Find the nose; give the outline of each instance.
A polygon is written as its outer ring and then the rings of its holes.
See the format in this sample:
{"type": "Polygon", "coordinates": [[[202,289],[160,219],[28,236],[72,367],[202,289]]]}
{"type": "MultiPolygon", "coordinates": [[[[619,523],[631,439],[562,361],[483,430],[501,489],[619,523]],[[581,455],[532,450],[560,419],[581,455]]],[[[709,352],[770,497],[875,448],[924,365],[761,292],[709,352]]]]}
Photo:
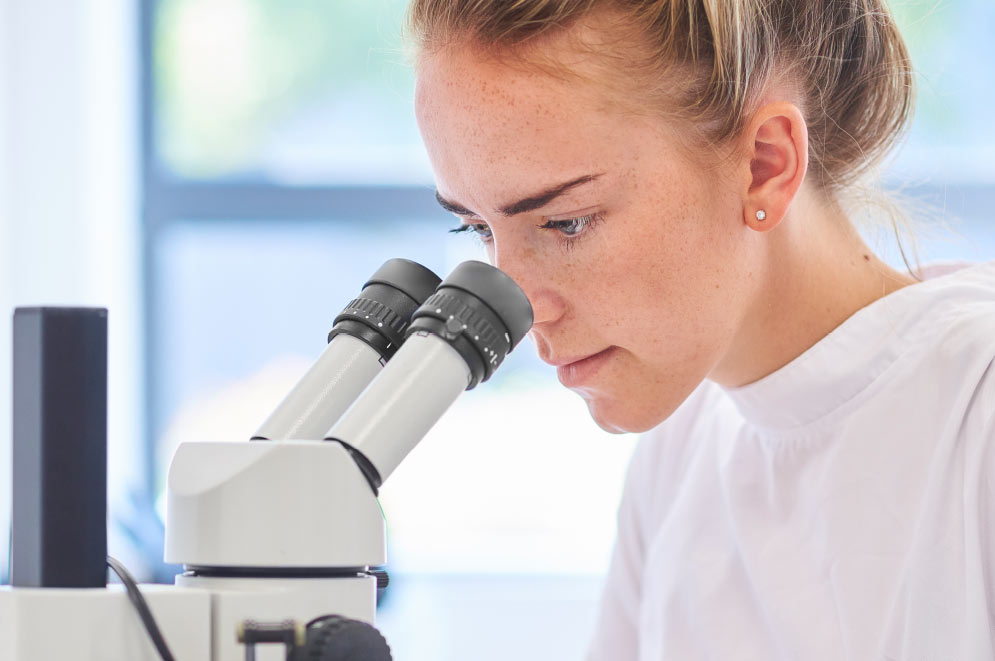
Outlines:
{"type": "Polygon", "coordinates": [[[553,280],[548,273],[544,273],[541,260],[532,258],[525,254],[517,255],[506,250],[499,255],[498,250],[493,253],[493,264],[514,280],[526,295],[533,309],[533,330],[539,330],[557,321],[564,315],[566,308],[565,301],[552,284],[553,280]]]}

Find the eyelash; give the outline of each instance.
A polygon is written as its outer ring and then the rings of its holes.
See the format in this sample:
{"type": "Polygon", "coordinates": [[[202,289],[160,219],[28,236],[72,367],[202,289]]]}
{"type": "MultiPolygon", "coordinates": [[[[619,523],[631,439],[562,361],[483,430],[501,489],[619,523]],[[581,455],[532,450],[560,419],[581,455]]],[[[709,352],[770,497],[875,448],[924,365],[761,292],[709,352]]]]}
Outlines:
{"type": "MultiPolygon", "coordinates": [[[[592,227],[602,220],[602,216],[599,212],[573,218],[561,220],[549,220],[535,227],[542,230],[560,230],[562,243],[566,247],[572,247],[582,237],[590,233],[592,227]],[[564,233],[563,230],[574,224],[580,224],[580,228],[573,234],[564,233]]],[[[458,233],[473,232],[480,241],[486,242],[492,237],[486,224],[480,223],[462,224],[458,227],[449,230],[450,233],[458,233]]]]}
{"type": "Polygon", "coordinates": [[[486,224],[479,223],[481,224],[462,224],[455,228],[448,230],[449,233],[454,234],[465,233],[472,232],[476,239],[483,241],[490,238],[490,235],[486,224]],[[480,228],[484,228],[482,232],[480,228]]]}
{"type": "Polygon", "coordinates": [[[558,220],[549,220],[541,225],[537,225],[537,229],[550,230],[560,230],[565,245],[571,247],[580,238],[590,233],[592,227],[602,220],[602,215],[599,213],[593,213],[570,219],[558,220]],[[562,231],[576,224],[580,227],[572,234],[562,231]]]}

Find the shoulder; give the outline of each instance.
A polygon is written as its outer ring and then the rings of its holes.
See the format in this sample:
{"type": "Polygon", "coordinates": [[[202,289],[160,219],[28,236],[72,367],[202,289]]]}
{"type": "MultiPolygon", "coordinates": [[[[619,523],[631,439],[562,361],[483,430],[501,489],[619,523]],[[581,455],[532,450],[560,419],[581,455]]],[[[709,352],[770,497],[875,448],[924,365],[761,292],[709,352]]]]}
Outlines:
{"type": "Polygon", "coordinates": [[[945,395],[961,399],[964,405],[972,410],[991,410],[995,403],[995,398],[981,395],[995,379],[992,366],[995,359],[995,261],[959,270],[949,275],[924,282],[918,305],[912,311],[919,319],[908,339],[909,357],[919,369],[919,376],[945,395]]]}
{"type": "MultiPolygon", "coordinates": [[[[989,368],[995,358],[995,261],[956,270],[909,287],[881,301],[873,310],[880,332],[868,335],[867,341],[879,341],[892,347],[879,352],[887,356],[893,378],[881,379],[882,384],[915,397],[928,408],[955,407],[962,412],[984,378],[991,378],[989,368]]],[[[926,276],[936,272],[935,268],[925,271],[926,276]]]]}
{"type": "MultiPolygon", "coordinates": [[[[913,287],[915,305],[911,308],[919,319],[927,323],[920,325],[925,334],[931,330],[941,335],[955,332],[995,339],[995,335],[987,334],[995,325],[995,261],[947,272],[940,277],[931,278],[913,287]]],[[[926,270],[927,275],[937,270],[926,270]]]]}
{"type": "Polygon", "coordinates": [[[954,442],[949,449],[962,455],[964,473],[995,484],[995,261],[960,269],[922,283],[913,312],[918,319],[908,336],[900,372],[905,378],[901,384],[891,379],[892,388],[918,410],[907,413],[910,418],[932,415],[942,422],[935,433],[954,442]]]}

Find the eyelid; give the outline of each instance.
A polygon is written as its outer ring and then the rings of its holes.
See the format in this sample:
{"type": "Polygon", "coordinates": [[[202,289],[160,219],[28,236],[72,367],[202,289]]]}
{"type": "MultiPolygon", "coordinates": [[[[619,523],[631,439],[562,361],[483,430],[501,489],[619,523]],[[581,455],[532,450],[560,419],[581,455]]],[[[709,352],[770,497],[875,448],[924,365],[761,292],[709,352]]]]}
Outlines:
{"type": "Polygon", "coordinates": [[[581,210],[564,214],[560,214],[542,217],[542,222],[554,222],[576,220],[576,219],[594,215],[598,213],[598,207],[590,207],[581,210]]]}
{"type": "Polygon", "coordinates": [[[481,218],[477,214],[470,212],[463,214],[452,212],[453,217],[462,222],[469,224],[480,224],[486,222],[481,218]]]}

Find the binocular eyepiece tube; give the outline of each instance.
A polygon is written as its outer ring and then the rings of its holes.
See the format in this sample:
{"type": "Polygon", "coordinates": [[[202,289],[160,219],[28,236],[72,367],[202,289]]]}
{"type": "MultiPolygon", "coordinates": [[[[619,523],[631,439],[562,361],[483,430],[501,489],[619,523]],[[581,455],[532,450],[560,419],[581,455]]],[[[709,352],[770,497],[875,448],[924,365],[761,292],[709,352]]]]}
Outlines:
{"type": "Polygon", "coordinates": [[[338,441],[351,452],[375,492],[462,392],[488,379],[530,328],[533,321],[532,309],[523,291],[503,272],[484,263],[471,261],[460,264],[439,286],[435,293],[414,312],[404,344],[394,357],[326,435],[326,440],[338,441]]]}
{"type": "Polygon", "coordinates": [[[490,377],[533,324],[533,312],[526,296],[510,277],[486,263],[471,261],[459,264],[443,282],[424,266],[396,258],[385,263],[364,286],[359,297],[350,302],[335,320],[326,350],[253,436],[252,440],[327,440],[340,442],[352,455],[374,492],[464,390],[473,388],[490,377]]]}
{"type": "Polygon", "coordinates": [[[400,347],[413,313],[437,288],[441,278],[424,266],[405,259],[391,259],[382,265],[364,285],[358,297],[350,302],[336,318],[328,337],[328,345],[319,358],[253,436],[252,440],[320,439],[373,379],[400,347]]]}

